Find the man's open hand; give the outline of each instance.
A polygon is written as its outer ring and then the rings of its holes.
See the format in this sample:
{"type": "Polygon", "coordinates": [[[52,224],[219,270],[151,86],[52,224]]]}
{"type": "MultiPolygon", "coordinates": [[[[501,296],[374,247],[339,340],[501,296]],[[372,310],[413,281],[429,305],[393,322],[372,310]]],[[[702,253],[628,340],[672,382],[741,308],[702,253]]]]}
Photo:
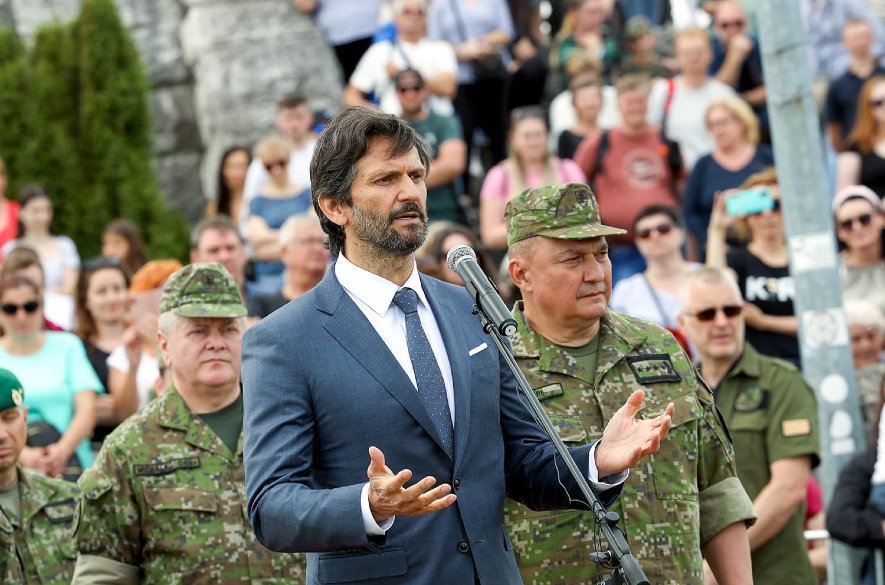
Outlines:
{"type": "Polygon", "coordinates": [[[451,493],[451,487],[448,483],[434,487],[437,479],[427,476],[406,489],[404,485],[412,476],[412,472],[406,468],[395,474],[385,464],[384,453],[373,445],[369,449],[370,463],[367,473],[370,484],[368,494],[369,506],[375,520],[380,522],[396,515],[416,516],[441,510],[453,504],[457,498],[451,493]]]}
{"type": "Polygon", "coordinates": [[[650,420],[635,419],[643,403],[644,394],[643,390],[636,390],[615,414],[604,429],[602,439],[596,449],[595,457],[599,477],[601,478],[624,471],[635,466],[641,457],[656,452],[669,430],[675,406],[670,402],[662,415],[650,420]]]}

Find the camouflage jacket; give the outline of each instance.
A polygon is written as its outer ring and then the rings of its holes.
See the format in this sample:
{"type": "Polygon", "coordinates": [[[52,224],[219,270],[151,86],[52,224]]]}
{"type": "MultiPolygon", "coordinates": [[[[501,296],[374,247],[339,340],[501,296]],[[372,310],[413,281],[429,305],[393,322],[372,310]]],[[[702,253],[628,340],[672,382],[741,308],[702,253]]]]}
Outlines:
{"type": "Polygon", "coordinates": [[[0,513],[0,548],[3,552],[3,583],[31,583],[47,585],[70,585],[76,558],[76,551],[72,538],[72,526],[78,493],[77,485],[60,479],[53,479],[19,467],[18,472],[21,519],[9,519],[6,514],[0,513]]]}
{"type": "Polygon", "coordinates": [[[171,386],[162,396],[146,406],[144,411],[131,417],[108,436],[94,464],[79,480],[82,493],[75,531],[79,554],[98,556],[139,568],[139,581],[154,584],[221,585],[251,583],[295,585],[304,583],[304,563],[301,555],[272,553],[257,542],[247,517],[242,437],[241,433],[236,454],[232,454],[207,424],[192,414],[179,394],[171,386]]]}
{"type": "MultiPolygon", "coordinates": [[[[595,377],[582,370],[573,358],[534,332],[523,314],[521,303],[513,310],[520,329],[510,340],[518,363],[567,446],[586,444],[601,437],[605,425],[635,389],[644,388],[646,395],[640,418],[654,418],[672,401],[676,408],[670,433],[656,454],[644,459],[631,471],[620,497],[611,509],[621,515],[620,525],[649,580],[657,585],[701,585],[703,581],[701,546],[729,524],[755,519],[751,502],[737,478],[731,443],[711,393],[671,334],[659,326],[609,310],[602,316],[595,377]]],[[[594,535],[594,521],[590,514],[573,511],[536,513],[508,499],[507,520],[525,584],[582,584],[595,582],[596,569],[587,556],[606,544],[594,535]]]]}

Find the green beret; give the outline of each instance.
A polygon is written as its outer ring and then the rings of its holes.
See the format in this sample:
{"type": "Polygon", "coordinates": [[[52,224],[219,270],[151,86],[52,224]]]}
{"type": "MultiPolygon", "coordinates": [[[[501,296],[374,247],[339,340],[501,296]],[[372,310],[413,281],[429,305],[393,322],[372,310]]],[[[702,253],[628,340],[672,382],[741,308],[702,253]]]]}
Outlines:
{"type": "Polygon", "coordinates": [[[505,207],[505,221],[507,229],[507,246],[536,235],[560,239],[584,239],[605,236],[627,234],[626,230],[618,228],[606,226],[601,223],[598,203],[590,187],[579,183],[548,186],[527,190],[513,198],[505,207]]]}
{"type": "Polygon", "coordinates": [[[23,405],[24,391],[21,383],[15,374],[8,370],[0,368],[0,411],[23,405]]]}
{"type": "Polygon", "coordinates": [[[239,288],[234,279],[220,263],[195,263],[183,267],[170,276],[163,287],[160,303],[160,313],[171,311],[179,316],[195,318],[204,317],[231,318],[245,316],[248,312],[242,301],[239,288]]]}

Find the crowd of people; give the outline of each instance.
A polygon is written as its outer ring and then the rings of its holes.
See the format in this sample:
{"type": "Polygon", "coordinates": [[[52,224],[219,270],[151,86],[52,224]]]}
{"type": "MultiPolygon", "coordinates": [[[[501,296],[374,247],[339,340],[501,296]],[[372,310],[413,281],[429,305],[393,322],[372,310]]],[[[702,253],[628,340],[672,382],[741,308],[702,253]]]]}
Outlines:
{"type": "MultiPolygon", "coordinates": [[[[801,0],[810,67],[820,114],[845,312],[869,450],[847,467],[824,511],[816,471],[821,451],[815,394],[804,381],[779,182],[766,106],[766,86],[753,2],[657,0],[292,0],[321,29],[342,69],[341,115],[321,120],[301,93],[277,96],[275,127],[253,145],[232,144],[218,161],[217,188],[192,232],[190,264],[150,256],[139,226],[121,217],[104,227],[99,257],[81,259],[75,242],[52,228],[52,196],[36,183],[6,194],[11,169],[0,160],[0,568],[5,582],[308,583],[393,579],[430,583],[446,563],[416,558],[421,531],[464,535],[452,545],[452,575],[470,574],[476,583],[512,582],[578,584],[601,576],[588,558],[599,544],[591,516],[579,511],[535,512],[532,489],[507,491],[513,498],[481,518],[506,527],[498,538],[519,569],[484,549],[488,527],[453,523],[450,507],[470,515],[471,476],[458,468],[461,449],[458,367],[476,375],[494,353],[474,342],[469,365],[454,357],[448,322],[428,325],[426,311],[448,295],[417,272],[457,286],[465,283],[445,262],[451,247],[468,244],[521,325],[510,341],[518,363],[572,455],[599,439],[637,388],[645,391],[642,419],[666,418],[670,434],[625,476],[587,475],[621,517],[628,542],[653,583],[813,585],[826,577],[826,554],[802,532],[825,523],[832,537],[860,547],[885,548],[885,133],[885,10],[874,0],[801,0]],[[341,343],[356,361],[334,383],[412,384],[421,394],[430,383],[412,353],[414,311],[428,332],[445,405],[403,401],[403,409],[439,409],[452,423],[423,428],[440,444],[413,449],[374,437],[379,421],[365,422],[379,406],[365,385],[346,406],[316,392],[336,393],[308,369],[285,369],[328,363],[341,343]],[[395,356],[383,370],[358,355],[372,328],[337,329],[332,316],[350,300],[395,356]],[[356,508],[356,532],[343,518],[319,527],[328,505],[356,508]],[[396,468],[409,467],[438,481],[406,489],[396,468]],[[281,526],[281,503],[316,506],[293,514],[303,528],[281,526]],[[408,501],[381,505],[374,494],[395,485],[408,501]],[[365,484],[347,503],[317,492],[365,484]],[[314,328],[308,302],[333,320],[314,328]],[[270,435],[289,437],[292,451],[265,443],[270,435]],[[417,309],[396,297],[417,288],[417,309]]],[[[415,438],[385,411],[379,423],[415,438]]],[[[515,473],[495,458],[490,473],[515,473]]],[[[575,505],[546,497],[542,508],[575,505]]],[[[874,584],[871,561],[861,577],[874,584]]]]}

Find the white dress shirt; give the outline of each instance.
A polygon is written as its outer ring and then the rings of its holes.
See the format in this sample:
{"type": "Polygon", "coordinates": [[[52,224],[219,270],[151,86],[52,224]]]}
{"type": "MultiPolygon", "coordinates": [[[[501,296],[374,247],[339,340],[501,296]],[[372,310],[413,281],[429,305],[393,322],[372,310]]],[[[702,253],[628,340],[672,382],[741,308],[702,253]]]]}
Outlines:
{"type": "MultiPolygon", "coordinates": [[[[335,264],[335,276],[346,292],[365,316],[390,350],[411,381],[417,392],[417,383],[408,350],[406,330],[405,314],[392,303],[395,293],[401,288],[412,288],[418,295],[418,314],[440,369],[444,381],[449,409],[454,429],[454,397],[451,367],[440,331],[420,282],[419,273],[414,265],[411,274],[402,287],[355,265],[340,253],[335,264]]],[[[378,524],[371,513],[368,501],[369,483],[365,483],[361,493],[361,510],[364,527],[368,535],[383,535],[392,525],[395,517],[389,518],[378,524]]],[[[618,485],[626,479],[628,471],[605,478],[612,483],[599,482],[595,459],[597,442],[591,449],[589,456],[588,481],[599,491],[618,485]]]]}

